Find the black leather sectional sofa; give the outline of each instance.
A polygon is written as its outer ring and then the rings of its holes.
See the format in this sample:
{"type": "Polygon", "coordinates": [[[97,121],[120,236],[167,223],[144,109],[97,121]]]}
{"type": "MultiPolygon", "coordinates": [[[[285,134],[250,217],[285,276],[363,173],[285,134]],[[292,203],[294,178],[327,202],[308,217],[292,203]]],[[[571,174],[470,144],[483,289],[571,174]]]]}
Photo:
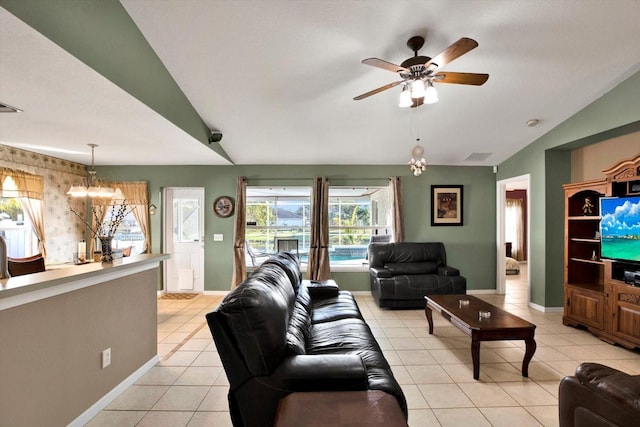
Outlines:
{"type": "Polygon", "coordinates": [[[400,243],[373,243],[369,245],[370,286],[372,295],[379,307],[386,308],[425,308],[424,296],[430,294],[466,294],[466,278],[462,276],[457,268],[447,265],[446,251],[443,242],[402,242],[400,243]]]}
{"type": "Polygon", "coordinates": [[[381,390],[395,396],[406,418],[407,410],[405,397],[368,325],[364,320],[351,293],[339,290],[333,282],[318,284],[301,280],[298,259],[287,253],[279,253],[266,261],[242,283],[228,294],[218,308],[205,315],[230,384],[228,396],[231,416],[234,426],[269,426],[273,424],[279,399],[293,392],[314,391],[381,390]]]}

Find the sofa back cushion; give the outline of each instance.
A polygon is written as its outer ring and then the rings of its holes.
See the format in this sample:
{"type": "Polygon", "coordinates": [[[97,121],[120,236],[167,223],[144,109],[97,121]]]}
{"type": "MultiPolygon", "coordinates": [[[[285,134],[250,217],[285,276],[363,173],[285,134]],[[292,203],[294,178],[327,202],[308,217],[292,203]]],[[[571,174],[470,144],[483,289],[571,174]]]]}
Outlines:
{"type": "Polygon", "coordinates": [[[243,359],[247,368],[253,376],[267,375],[271,373],[280,362],[287,348],[287,332],[291,314],[296,299],[293,287],[286,272],[276,264],[269,264],[260,266],[254,273],[226,296],[218,308],[216,317],[218,321],[224,322],[224,326],[231,336],[238,352],[243,359]]]}
{"type": "Polygon", "coordinates": [[[371,268],[384,268],[386,264],[415,263],[420,263],[424,262],[435,263],[436,267],[442,265],[446,265],[446,251],[443,243],[439,242],[395,242],[393,243],[377,243],[369,246],[369,264],[371,268]]]}
{"type": "Polygon", "coordinates": [[[300,268],[300,262],[297,256],[288,252],[280,252],[273,255],[266,260],[262,265],[274,264],[282,268],[289,278],[294,290],[297,294],[302,278],[300,268]]]}
{"type": "Polygon", "coordinates": [[[438,264],[432,261],[427,261],[423,262],[417,262],[395,263],[388,263],[383,266],[388,270],[394,275],[405,275],[428,274],[434,274],[437,272],[438,264]]]}

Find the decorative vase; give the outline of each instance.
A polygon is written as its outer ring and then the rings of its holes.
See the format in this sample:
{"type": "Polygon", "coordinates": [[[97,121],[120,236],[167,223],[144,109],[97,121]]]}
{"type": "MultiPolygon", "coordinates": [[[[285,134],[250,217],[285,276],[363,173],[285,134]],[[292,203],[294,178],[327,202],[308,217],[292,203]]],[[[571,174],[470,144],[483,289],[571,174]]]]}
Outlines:
{"type": "Polygon", "coordinates": [[[101,250],[102,254],[101,259],[102,263],[113,263],[112,246],[112,242],[113,236],[98,236],[101,244],[101,250]]]}

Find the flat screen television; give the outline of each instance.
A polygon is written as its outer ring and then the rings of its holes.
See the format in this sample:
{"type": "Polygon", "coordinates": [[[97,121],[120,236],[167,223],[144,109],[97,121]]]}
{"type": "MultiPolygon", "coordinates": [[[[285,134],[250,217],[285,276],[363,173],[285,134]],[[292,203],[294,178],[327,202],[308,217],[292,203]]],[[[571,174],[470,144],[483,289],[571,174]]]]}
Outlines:
{"type": "Polygon", "coordinates": [[[601,219],[600,224],[601,246],[601,258],[607,259],[640,263],[640,196],[630,196],[632,197],[600,198],[600,209],[601,219]]]}

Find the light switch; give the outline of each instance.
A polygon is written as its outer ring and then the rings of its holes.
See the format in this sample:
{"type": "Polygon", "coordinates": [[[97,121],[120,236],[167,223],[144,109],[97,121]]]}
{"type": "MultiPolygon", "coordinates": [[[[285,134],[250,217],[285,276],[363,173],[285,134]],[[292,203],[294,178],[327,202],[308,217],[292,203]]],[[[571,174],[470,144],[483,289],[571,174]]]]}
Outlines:
{"type": "Polygon", "coordinates": [[[223,241],[223,234],[214,234],[214,241],[223,241]]]}

